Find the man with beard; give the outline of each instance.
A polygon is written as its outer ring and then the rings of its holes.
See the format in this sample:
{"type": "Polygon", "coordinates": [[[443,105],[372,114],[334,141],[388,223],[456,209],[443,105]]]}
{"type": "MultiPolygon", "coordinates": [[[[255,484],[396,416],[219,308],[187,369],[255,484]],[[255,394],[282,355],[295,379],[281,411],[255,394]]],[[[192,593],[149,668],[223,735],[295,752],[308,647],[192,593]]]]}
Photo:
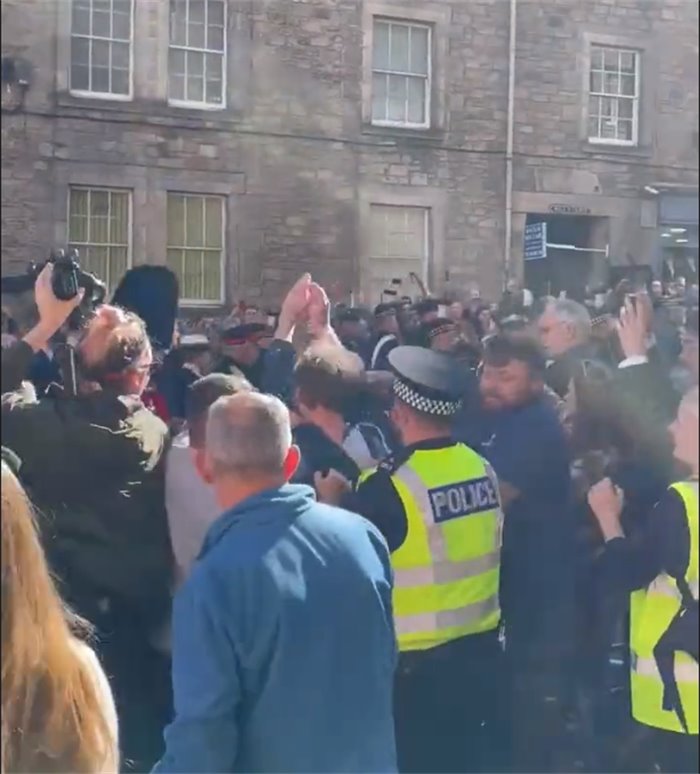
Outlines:
{"type": "Polygon", "coordinates": [[[482,409],[464,423],[465,441],[491,463],[498,478],[505,517],[501,587],[501,599],[505,624],[509,693],[512,697],[511,736],[513,763],[518,770],[551,771],[557,764],[552,758],[561,732],[564,673],[570,643],[573,585],[572,560],[574,530],[573,526],[568,444],[557,414],[545,392],[545,359],[535,342],[525,337],[497,335],[485,345],[480,386],[482,409]]]}

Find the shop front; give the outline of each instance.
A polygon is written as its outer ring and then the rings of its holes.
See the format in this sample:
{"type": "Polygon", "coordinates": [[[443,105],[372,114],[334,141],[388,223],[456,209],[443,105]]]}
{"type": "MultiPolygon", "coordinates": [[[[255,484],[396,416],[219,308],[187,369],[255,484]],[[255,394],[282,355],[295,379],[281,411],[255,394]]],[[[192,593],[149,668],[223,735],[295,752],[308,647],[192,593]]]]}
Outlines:
{"type": "Polygon", "coordinates": [[[698,279],[698,194],[667,193],[659,194],[658,227],[658,253],[659,257],[658,274],[664,281],[672,281],[684,277],[687,282],[697,283],[698,279]]]}

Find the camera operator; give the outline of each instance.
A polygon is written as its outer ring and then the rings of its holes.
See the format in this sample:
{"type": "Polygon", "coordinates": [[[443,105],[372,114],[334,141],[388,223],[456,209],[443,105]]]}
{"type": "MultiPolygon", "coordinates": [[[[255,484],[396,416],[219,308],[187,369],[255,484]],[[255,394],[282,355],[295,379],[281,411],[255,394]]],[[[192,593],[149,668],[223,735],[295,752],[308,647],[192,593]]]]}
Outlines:
{"type": "Polygon", "coordinates": [[[33,390],[22,386],[34,353],[40,351],[82,301],[82,290],[70,301],[57,300],[52,287],[53,265],[47,264],[37,278],[34,293],[40,321],[21,341],[2,352],[2,390],[2,414],[2,443],[23,459],[22,478],[41,515],[40,532],[53,572],[61,583],[63,595],[76,612],[96,625],[99,654],[112,681],[120,717],[123,757],[135,760],[137,770],[151,765],[160,753],[160,737],[168,702],[167,666],[148,643],[152,632],[162,624],[169,610],[172,563],[164,499],[164,457],[167,435],[165,424],[144,407],[140,397],[149,379],[153,356],[144,325],[138,317],[113,306],[100,306],[80,332],[75,348],[78,390],[75,395],[54,387],[45,398],[37,399],[33,390]]]}

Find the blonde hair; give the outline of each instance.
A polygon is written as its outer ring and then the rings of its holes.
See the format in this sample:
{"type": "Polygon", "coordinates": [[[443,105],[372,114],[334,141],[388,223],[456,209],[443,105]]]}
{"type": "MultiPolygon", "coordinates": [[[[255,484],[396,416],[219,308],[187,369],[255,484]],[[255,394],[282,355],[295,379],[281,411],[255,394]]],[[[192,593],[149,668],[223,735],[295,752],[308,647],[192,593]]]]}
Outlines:
{"type": "Polygon", "coordinates": [[[114,740],[106,719],[94,678],[81,655],[70,628],[81,622],[66,610],[52,581],[34,523],[31,505],[19,481],[3,460],[2,465],[2,701],[0,770],[4,774],[19,772],[94,772],[102,769],[113,753],[114,740]]]}

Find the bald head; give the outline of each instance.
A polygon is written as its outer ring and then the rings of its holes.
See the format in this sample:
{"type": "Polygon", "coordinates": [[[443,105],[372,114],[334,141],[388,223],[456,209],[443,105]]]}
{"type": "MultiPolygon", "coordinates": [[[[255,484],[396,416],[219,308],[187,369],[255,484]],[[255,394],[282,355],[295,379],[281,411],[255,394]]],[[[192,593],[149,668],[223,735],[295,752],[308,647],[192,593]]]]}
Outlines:
{"type": "Polygon", "coordinates": [[[249,392],[243,392],[235,395],[221,398],[211,406],[206,428],[206,451],[212,474],[216,476],[263,478],[283,475],[292,442],[289,412],[283,403],[273,396],[249,392]]]}

